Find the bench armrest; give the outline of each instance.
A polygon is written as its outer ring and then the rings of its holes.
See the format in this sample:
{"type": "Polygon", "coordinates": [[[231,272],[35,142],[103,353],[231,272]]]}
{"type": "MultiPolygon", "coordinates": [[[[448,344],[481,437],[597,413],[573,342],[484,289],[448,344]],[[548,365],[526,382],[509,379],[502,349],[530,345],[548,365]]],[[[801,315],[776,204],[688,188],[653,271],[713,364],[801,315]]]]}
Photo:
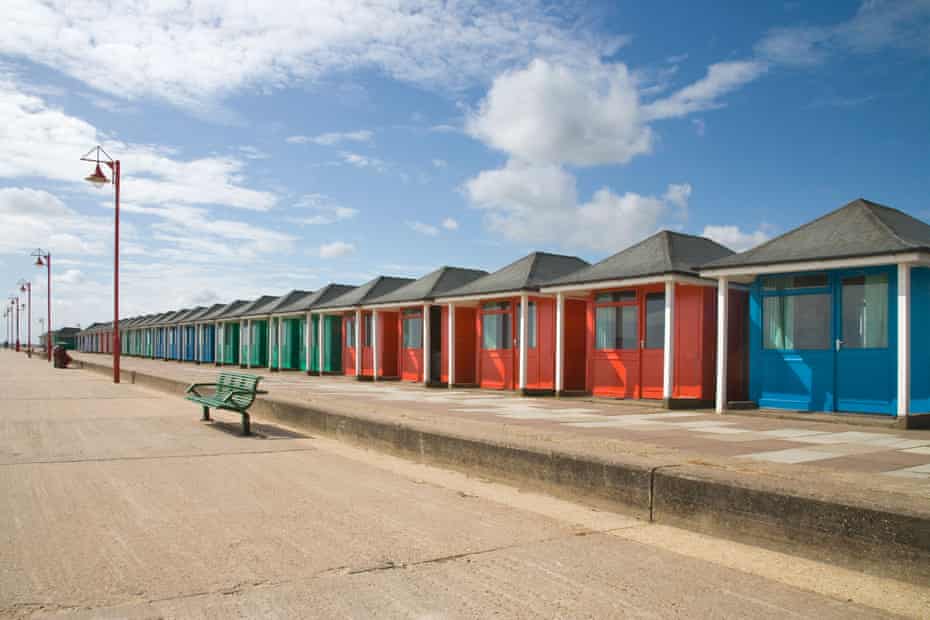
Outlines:
{"type": "Polygon", "coordinates": [[[206,387],[213,387],[217,385],[216,383],[196,383],[188,386],[185,393],[188,394],[193,394],[196,396],[202,396],[197,390],[197,388],[206,387]]]}
{"type": "Polygon", "coordinates": [[[246,390],[240,389],[230,388],[228,393],[223,397],[223,402],[227,402],[235,395],[255,395],[264,393],[268,393],[263,391],[255,390],[246,390]]]}

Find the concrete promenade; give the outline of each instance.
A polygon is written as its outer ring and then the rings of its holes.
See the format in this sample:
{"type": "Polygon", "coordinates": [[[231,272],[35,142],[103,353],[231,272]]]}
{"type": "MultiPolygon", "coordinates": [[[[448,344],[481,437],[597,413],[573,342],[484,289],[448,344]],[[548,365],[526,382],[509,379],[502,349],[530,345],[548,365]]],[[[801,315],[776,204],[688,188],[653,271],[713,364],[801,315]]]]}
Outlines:
{"type": "MultiPolygon", "coordinates": [[[[425,462],[499,480],[651,520],[803,555],[922,584],[930,583],[930,482],[927,477],[929,432],[743,416],[719,416],[707,411],[667,412],[649,403],[518,397],[496,391],[431,389],[394,382],[375,385],[342,377],[308,377],[300,373],[253,371],[266,376],[262,386],[271,392],[254,406],[256,416],[425,462]]],[[[180,394],[188,382],[209,380],[218,372],[214,366],[125,358],[123,379],[180,394]]],[[[109,374],[109,356],[77,355],[91,367],[109,374]]]]}
{"type": "Polygon", "coordinates": [[[256,437],[238,437],[236,418],[220,414],[218,423],[201,424],[196,407],[172,395],[131,384],[113,385],[104,375],[78,370],[54,370],[44,362],[0,351],[0,617],[323,617],[660,617],[842,618],[921,617],[930,606],[930,591],[922,587],[654,523],[369,450],[265,420],[256,420],[256,437]]]}

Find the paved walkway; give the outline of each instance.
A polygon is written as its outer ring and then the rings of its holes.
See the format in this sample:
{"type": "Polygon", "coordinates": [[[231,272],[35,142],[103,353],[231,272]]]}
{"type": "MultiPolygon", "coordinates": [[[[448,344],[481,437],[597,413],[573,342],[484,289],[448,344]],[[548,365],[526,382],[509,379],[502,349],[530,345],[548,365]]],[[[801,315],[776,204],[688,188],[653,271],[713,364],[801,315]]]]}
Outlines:
{"type": "MultiPolygon", "coordinates": [[[[527,398],[490,390],[429,388],[395,381],[374,383],[343,377],[314,377],[295,372],[252,371],[265,377],[262,385],[276,398],[286,398],[347,412],[420,423],[449,432],[473,434],[504,441],[518,439],[554,449],[609,457],[618,453],[648,456],[658,464],[701,463],[741,472],[752,472],[818,489],[834,485],[855,493],[868,489],[879,506],[884,501],[873,493],[888,494],[925,509],[930,498],[930,431],[874,428],[834,422],[800,421],[741,415],[719,416],[710,411],[668,411],[648,401],[609,401],[594,399],[527,398]]],[[[189,382],[209,380],[220,370],[213,366],[123,357],[123,368],[189,382]]],[[[76,358],[109,364],[110,356],[78,354],[76,358]]]]}
{"type": "MultiPolygon", "coordinates": [[[[196,407],[178,398],[127,384],[115,385],[97,373],[55,370],[43,362],[0,351],[0,617],[18,617],[346,617],[631,617],[874,618],[897,614],[918,618],[930,605],[929,590],[606,512],[376,453],[282,427],[256,423],[259,437],[239,438],[233,417],[212,425],[199,422],[196,407]]],[[[274,390],[302,382],[287,376],[268,381],[274,390]]],[[[347,391],[334,388],[330,398],[347,398],[347,391]]],[[[196,371],[175,365],[172,372],[196,371]]]]}

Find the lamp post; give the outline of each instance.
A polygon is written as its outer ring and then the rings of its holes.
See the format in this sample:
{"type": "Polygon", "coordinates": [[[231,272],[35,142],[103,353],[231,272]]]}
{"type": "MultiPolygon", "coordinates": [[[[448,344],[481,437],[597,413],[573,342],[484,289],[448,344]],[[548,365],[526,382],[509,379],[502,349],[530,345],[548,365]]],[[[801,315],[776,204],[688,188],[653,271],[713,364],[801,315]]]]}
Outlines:
{"type": "Polygon", "coordinates": [[[52,328],[51,313],[51,253],[40,249],[33,251],[32,256],[36,257],[35,266],[40,267],[47,266],[47,315],[46,320],[47,324],[46,339],[46,349],[47,361],[51,362],[51,332],[52,328]]]}
{"type": "Polygon", "coordinates": [[[115,192],[114,266],[114,312],[112,346],[114,383],[120,383],[120,348],[121,350],[119,323],[119,228],[120,172],[120,161],[113,159],[98,145],[84,155],[80,160],[95,163],[95,170],[84,179],[100,188],[111,181],[103,173],[100,166],[102,154],[104,164],[110,168],[115,192]]]}
{"type": "Polygon", "coordinates": [[[5,321],[5,338],[4,347],[9,349],[10,339],[10,328],[11,324],[9,318],[9,308],[5,307],[3,313],[3,317],[5,321]]]}
{"type": "Polygon", "coordinates": [[[21,292],[25,292],[27,296],[28,307],[27,314],[27,344],[26,348],[27,352],[27,357],[31,358],[32,351],[31,328],[31,282],[20,280],[19,284],[21,292]]]}
{"type": "Polygon", "coordinates": [[[18,296],[12,296],[10,299],[11,304],[15,318],[15,351],[20,353],[19,326],[19,300],[18,296]]]}

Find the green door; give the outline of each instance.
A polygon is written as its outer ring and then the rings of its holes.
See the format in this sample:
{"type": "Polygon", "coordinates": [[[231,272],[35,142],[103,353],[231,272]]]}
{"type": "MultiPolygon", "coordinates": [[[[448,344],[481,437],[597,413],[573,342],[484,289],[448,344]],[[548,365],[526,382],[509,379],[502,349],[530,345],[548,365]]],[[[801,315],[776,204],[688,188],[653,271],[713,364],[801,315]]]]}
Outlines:
{"type": "Polygon", "coordinates": [[[223,363],[228,364],[237,364],[240,358],[239,354],[240,340],[240,324],[237,322],[224,323],[223,330],[223,363]]]}
{"type": "Polygon", "coordinates": [[[280,349],[281,359],[281,368],[293,370],[303,369],[303,361],[302,357],[304,350],[302,336],[304,332],[302,319],[282,319],[283,323],[283,338],[280,349]]]}
{"type": "Polygon", "coordinates": [[[324,372],[342,372],[342,316],[326,316],[324,320],[324,372]]]}
{"type": "Polygon", "coordinates": [[[313,372],[319,372],[319,350],[318,335],[319,315],[312,315],[310,327],[311,329],[310,340],[311,344],[310,355],[310,370],[313,372]]]}
{"type": "Polygon", "coordinates": [[[252,367],[260,368],[268,366],[268,338],[269,322],[265,320],[259,320],[257,321],[252,321],[251,346],[251,357],[250,362],[252,367]]]}
{"type": "Polygon", "coordinates": [[[297,368],[304,371],[307,371],[306,360],[306,335],[307,323],[305,318],[301,318],[293,321],[296,325],[296,336],[298,340],[297,348],[298,352],[297,359],[297,368]]]}

